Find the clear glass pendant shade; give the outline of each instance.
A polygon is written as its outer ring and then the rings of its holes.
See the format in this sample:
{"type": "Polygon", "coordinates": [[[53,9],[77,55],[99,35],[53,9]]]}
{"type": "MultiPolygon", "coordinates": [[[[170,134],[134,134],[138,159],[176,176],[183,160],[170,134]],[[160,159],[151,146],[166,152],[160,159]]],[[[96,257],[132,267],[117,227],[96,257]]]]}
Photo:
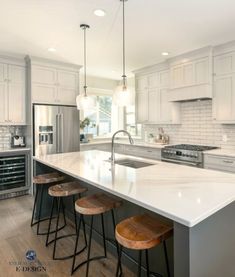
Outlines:
{"type": "Polygon", "coordinates": [[[86,95],[84,93],[79,95],[76,98],[77,109],[80,110],[88,110],[95,109],[96,105],[96,101],[95,97],[86,95]]]}
{"type": "Polygon", "coordinates": [[[114,104],[120,107],[124,107],[133,105],[133,100],[132,91],[127,87],[123,85],[120,85],[115,89],[113,97],[114,104]]]}

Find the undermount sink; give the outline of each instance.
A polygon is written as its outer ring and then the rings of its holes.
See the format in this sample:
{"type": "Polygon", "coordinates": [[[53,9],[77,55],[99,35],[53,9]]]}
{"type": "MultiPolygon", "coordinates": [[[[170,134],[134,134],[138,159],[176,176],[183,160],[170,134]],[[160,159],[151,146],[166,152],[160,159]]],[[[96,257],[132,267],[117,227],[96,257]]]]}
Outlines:
{"type": "Polygon", "coordinates": [[[129,159],[120,159],[122,160],[117,160],[116,159],[115,164],[119,164],[120,165],[129,167],[137,169],[140,168],[149,166],[154,165],[154,164],[141,161],[129,159]]]}

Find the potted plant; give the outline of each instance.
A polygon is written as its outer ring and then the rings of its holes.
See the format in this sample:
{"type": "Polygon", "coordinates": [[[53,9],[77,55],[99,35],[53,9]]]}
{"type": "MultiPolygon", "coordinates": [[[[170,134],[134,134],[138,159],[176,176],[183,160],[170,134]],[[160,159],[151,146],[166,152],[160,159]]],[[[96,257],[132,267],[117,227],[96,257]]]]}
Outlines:
{"type": "Polygon", "coordinates": [[[82,120],[80,120],[80,130],[82,130],[83,134],[82,136],[81,134],[81,140],[82,142],[86,142],[90,141],[88,139],[88,129],[89,127],[93,128],[97,126],[96,125],[95,123],[91,123],[90,119],[87,117],[82,120]]]}

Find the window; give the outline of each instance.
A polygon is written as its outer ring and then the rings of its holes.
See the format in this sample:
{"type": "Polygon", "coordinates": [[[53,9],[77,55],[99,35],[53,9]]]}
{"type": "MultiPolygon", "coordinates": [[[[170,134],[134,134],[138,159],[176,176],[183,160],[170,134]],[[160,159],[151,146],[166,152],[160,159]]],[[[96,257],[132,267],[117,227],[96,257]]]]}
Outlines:
{"type": "Polygon", "coordinates": [[[94,96],[97,98],[97,105],[96,110],[90,111],[84,111],[84,118],[87,118],[86,117],[90,119],[90,124],[86,129],[86,133],[93,134],[94,137],[102,136],[106,136],[110,134],[112,129],[112,96],[106,95],[102,95],[98,96],[94,96]]]}
{"type": "Polygon", "coordinates": [[[141,124],[137,124],[136,121],[136,119],[135,106],[129,106],[131,107],[126,107],[124,111],[125,115],[125,120],[124,118],[125,124],[125,129],[133,136],[141,137],[141,124]]]}

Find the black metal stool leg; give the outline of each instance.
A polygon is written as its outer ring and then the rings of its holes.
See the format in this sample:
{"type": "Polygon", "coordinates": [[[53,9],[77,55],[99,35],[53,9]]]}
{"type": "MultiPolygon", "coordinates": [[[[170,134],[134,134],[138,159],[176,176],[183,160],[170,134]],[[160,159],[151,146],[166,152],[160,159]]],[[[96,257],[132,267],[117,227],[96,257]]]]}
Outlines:
{"type": "Polygon", "coordinates": [[[138,277],[141,277],[141,270],[142,256],[142,250],[139,251],[138,266],[138,277]]]}
{"type": "Polygon", "coordinates": [[[51,229],[51,223],[53,215],[54,206],[55,202],[55,197],[53,197],[51,209],[49,221],[47,235],[46,239],[46,243],[45,244],[47,248],[49,240],[49,236],[51,229]]]}
{"type": "Polygon", "coordinates": [[[63,212],[63,216],[64,224],[67,225],[65,213],[65,207],[64,202],[62,197],[61,199],[62,208],[63,212]]]}
{"type": "Polygon", "coordinates": [[[147,277],[150,277],[149,264],[148,252],[147,248],[145,251],[146,259],[146,267],[147,277]]]}
{"type": "Polygon", "coordinates": [[[168,277],[170,277],[170,273],[169,264],[167,252],[166,242],[164,241],[163,240],[164,251],[166,263],[168,277]]]}
{"type": "Polygon", "coordinates": [[[59,197],[58,202],[58,212],[56,225],[55,236],[54,242],[53,253],[53,259],[55,259],[55,255],[57,240],[58,227],[59,223],[60,212],[61,204],[61,200],[59,197]]]}
{"type": "Polygon", "coordinates": [[[85,242],[86,247],[87,247],[87,243],[86,230],[84,217],[81,213],[80,215],[82,224],[83,224],[83,231],[85,242]]]}
{"type": "Polygon", "coordinates": [[[90,256],[91,246],[92,235],[93,225],[93,214],[91,217],[90,232],[89,237],[88,248],[87,261],[86,276],[87,277],[88,277],[89,269],[90,256]]]}
{"type": "Polygon", "coordinates": [[[72,264],[71,275],[73,274],[76,269],[75,268],[75,264],[77,249],[79,237],[81,225],[82,219],[82,217],[80,217],[78,226],[78,230],[76,232],[76,239],[74,251],[73,260],[72,264]]]}
{"type": "Polygon", "coordinates": [[[36,189],[36,195],[35,195],[33,208],[31,222],[31,228],[34,224],[33,223],[34,219],[35,209],[37,201],[38,195],[38,190],[37,185],[35,185],[36,189]]]}
{"type": "Polygon", "coordinates": [[[103,214],[101,214],[101,218],[102,228],[103,239],[104,253],[104,257],[106,258],[107,257],[106,242],[105,231],[104,222],[104,218],[103,214]]]}
{"type": "Polygon", "coordinates": [[[41,186],[40,193],[40,197],[39,212],[38,218],[37,231],[37,235],[39,235],[40,224],[41,216],[42,203],[43,197],[43,187],[41,184],[40,188],[41,186]]]}
{"type": "MultiPolygon", "coordinates": [[[[122,249],[123,248],[122,245],[120,245],[118,259],[117,267],[116,272],[116,277],[118,277],[119,275],[119,269],[123,268],[121,267],[121,263],[122,249]]],[[[122,275],[122,271],[121,269],[120,276],[121,276],[122,275]]]]}
{"type": "Polygon", "coordinates": [[[75,208],[75,200],[76,202],[75,197],[73,194],[73,204],[74,210],[73,208],[74,214],[74,221],[75,223],[76,235],[78,231],[77,218],[77,214],[75,208]]]}
{"type": "MultiPolygon", "coordinates": [[[[115,236],[116,223],[115,220],[114,211],[112,208],[111,212],[113,225],[114,234],[114,238],[115,236]]],[[[117,251],[117,257],[119,257],[119,246],[117,241],[115,238],[115,242],[117,251]]],[[[120,274],[122,274],[122,266],[120,262],[120,274]]]]}

